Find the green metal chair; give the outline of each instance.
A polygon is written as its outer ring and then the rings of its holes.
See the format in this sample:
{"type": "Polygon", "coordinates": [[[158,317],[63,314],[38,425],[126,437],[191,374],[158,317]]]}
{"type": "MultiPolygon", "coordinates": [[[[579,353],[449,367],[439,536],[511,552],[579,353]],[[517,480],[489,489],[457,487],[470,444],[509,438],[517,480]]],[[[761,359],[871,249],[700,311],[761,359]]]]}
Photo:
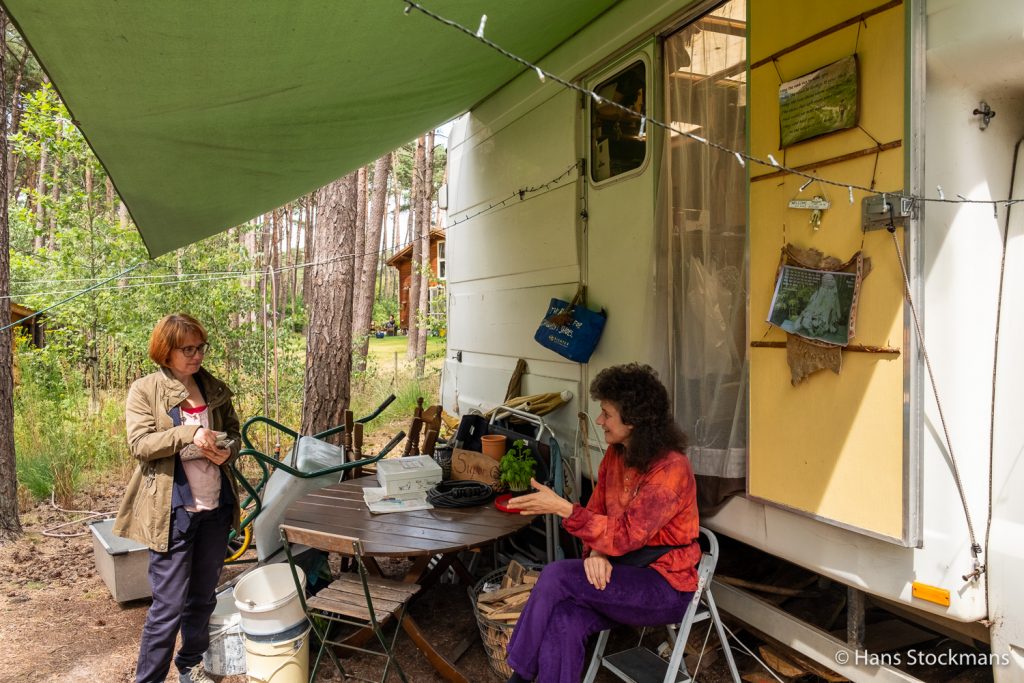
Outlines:
{"type": "Polygon", "coordinates": [[[409,601],[422,588],[417,584],[369,576],[364,560],[361,542],[358,538],[341,536],[281,525],[281,538],[284,550],[302,606],[320,645],[310,673],[310,683],[314,681],[325,651],[334,663],[344,680],[354,680],[384,682],[392,665],[403,683],[408,681],[394,654],[394,645],[401,627],[409,601]],[[292,546],[299,544],[337,553],[351,559],[357,572],[346,572],[312,597],[306,598],[302,582],[298,575],[292,546]],[[334,651],[336,647],[385,658],[384,668],[380,679],[368,679],[348,673],[334,651]],[[357,628],[371,630],[382,650],[369,649],[353,642],[357,636],[348,642],[330,639],[338,624],[346,624],[357,628]],[[396,621],[394,635],[388,640],[381,627],[393,617],[396,621]]]}

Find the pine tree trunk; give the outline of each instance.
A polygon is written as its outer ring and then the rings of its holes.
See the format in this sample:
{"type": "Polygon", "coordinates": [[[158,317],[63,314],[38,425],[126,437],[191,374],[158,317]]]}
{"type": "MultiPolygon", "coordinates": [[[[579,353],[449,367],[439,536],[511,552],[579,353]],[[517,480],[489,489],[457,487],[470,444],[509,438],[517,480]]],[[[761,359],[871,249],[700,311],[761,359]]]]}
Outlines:
{"type": "MultiPolygon", "coordinates": [[[[13,416],[13,364],[12,331],[6,328],[10,321],[10,309],[8,297],[10,293],[10,275],[8,197],[7,192],[0,192],[0,303],[0,362],[0,542],[15,539],[22,531],[18,514],[17,487],[13,416]]],[[[7,100],[5,71],[6,61],[6,46],[0,46],[0,120],[7,121],[7,100]]],[[[0,127],[0,187],[7,187],[8,151],[6,128],[0,127]]],[[[0,13],[0,36],[6,36],[7,18],[5,13],[0,13]]]]}
{"type": "Polygon", "coordinates": [[[46,168],[48,160],[48,152],[46,146],[41,145],[40,157],[35,181],[35,205],[34,209],[35,223],[35,234],[33,243],[35,249],[41,249],[45,247],[45,238],[46,218],[43,197],[46,190],[45,182],[46,168]]]}
{"type": "Polygon", "coordinates": [[[430,330],[428,313],[429,303],[429,292],[431,269],[430,231],[432,226],[432,213],[431,209],[433,190],[434,131],[430,131],[425,140],[426,156],[421,187],[421,213],[423,219],[420,231],[421,245],[421,264],[420,273],[421,281],[418,306],[419,316],[422,322],[417,345],[416,376],[422,378],[425,368],[426,348],[430,330]]]}
{"type": "Polygon", "coordinates": [[[421,279],[419,275],[422,262],[422,242],[418,239],[421,223],[424,219],[421,212],[420,196],[425,162],[425,138],[417,138],[412,177],[412,187],[410,195],[409,221],[407,231],[407,237],[413,245],[411,256],[411,272],[407,304],[408,320],[407,360],[416,359],[421,322],[418,313],[421,279]]]}
{"type": "MultiPolygon", "coordinates": [[[[357,370],[364,371],[368,352],[369,335],[376,292],[376,273],[378,265],[377,255],[370,253],[372,249],[366,248],[367,253],[363,260],[362,274],[356,276],[362,280],[362,292],[355,312],[354,337],[357,341],[357,370]]],[[[374,166],[372,199],[367,218],[365,244],[369,247],[380,244],[385,214],[388,184],[387,184],[391,161],[390,154],[377,159],[374,166]]]]}
{"type": "MultiPolygon", "coordinates": [[[[52,166],[51,200],[54,207],[59,205],[61,193],[61,170],[57,159],[54,159],[52,166]]],[[[48,233],[45,240],[45,246],[52,251],[56,248],[57,218],[57,211],[51,211],[49,217],[49,226],[48,233]]]]}
{"type": "MultiPolygon", "coordinates": [[[[316,193],[311,193],[304,198],[304,263],[311,264],[314,258],[314,252],[316,221],[316,193]]],[[[304,306],[308,312],[310,296],[310,284],[312,277],[312,266],[308,265],[303,270],[303,281],[302,286],[304,306]]]]}
{"type": "Polygon", "coordinates": [[[296,208],[301,212],[301,206],[292,205],[289,211],[289,219],[292,227],[290,241],[290,249],[292,254],[289,291],[290,289],[290,313],[293,318],[297,311],[298,290],[299,252],[299,242],[300,222],[297,218],[301,217],[301,213],[297,216],[294,215],[296,208]]]}
{"type": "MultiPolygon", "coordinates": [[[[353,275],[354,279],[353,300],[353,311],[359,310],[362,300],[365,295],[361,279],[363,270],[362,265],[365,258],[366,245],[367,191],[367,168],[363,167],[357,170],[357,211],[354,240],[353,255],[353,275]]],[[[354,325],[353,330],[353,339],[355,344],[359,343],[360,332],[354,325]]],[[[355,316],[352,323],[356,324],[355,316]]]]}
{"type": "MultiPolygon", "coordinates": [[[[391,255],[394,255],[399,249],[401,205],[402,191],[401,184],[398,179],[396,170],[393,189],[394,201],[393,230],[391,244],[391,255]]],[[[390,275],[390,283],[389,296],[397,301],[396,302],[400,301],[399,292],[400,283],[397,269],[391,269],[394,271],[390,275]]],[[[392,166],[397,170],[399,161],[397,152],[392,152],[392,166]]]]}
{"type": "MultiPolygon", "coordinates": [[[[19,133],[22,110],[18,103],[21,87],[29,52],[26,45],[15,75],[9,104],[10,120],[8,135],[19,133]]],[[[6,179],[7,193],[10,198],[15,188],[17,175],[18,161],[18,156],[9,150],[7,160],[7,174],[6,179]]]]}
{"type": "Polygon", "coordinates": [[[314,251],[321,264],[307,269],[309,284],[309,298],[306,303],[309,316],[305,375],[306,381],[301,434],[314,434],[342,424],[350,397],[353,264],[350,258],[339,258],[352,250],[356,217],[357,173],[353,172],[320,190],[314,251]]]}

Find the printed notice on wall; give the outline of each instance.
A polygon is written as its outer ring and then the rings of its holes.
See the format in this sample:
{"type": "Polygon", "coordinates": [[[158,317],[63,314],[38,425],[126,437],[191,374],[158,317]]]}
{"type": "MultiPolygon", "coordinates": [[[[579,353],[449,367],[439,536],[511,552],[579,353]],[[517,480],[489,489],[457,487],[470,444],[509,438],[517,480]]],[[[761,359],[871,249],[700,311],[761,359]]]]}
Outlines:
{"type": "Polygon", "coordinates": [[[779,91],[780,115],[780,148],[827,133],[853,127],[857,124],[857,91],[858,85],[856,56],[848,57],[781,85],[779,91]]]}
{"type": "Polygon", "coordinates": [[[816,270],[785,265],[780,268],[767,321],[791,334],[835,345],[846,346],[854,335],[859,277],[858,273],[816,270]]]}

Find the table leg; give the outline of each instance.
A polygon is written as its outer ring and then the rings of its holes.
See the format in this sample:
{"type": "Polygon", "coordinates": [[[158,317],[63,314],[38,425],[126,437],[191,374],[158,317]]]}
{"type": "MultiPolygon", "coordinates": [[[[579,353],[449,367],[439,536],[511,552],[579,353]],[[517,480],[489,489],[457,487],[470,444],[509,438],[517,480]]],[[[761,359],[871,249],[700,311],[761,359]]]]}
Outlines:
{"type": "Polygon", "coordinates": [[[434,668],[444,679],[452,683],[470,683],[468,678],[460,672],[456,668],[451,662],[438,652],[426,638],[413,619],[407,613],[402,622],[402,626],[419,650],[423,653],[434,668]]]}
{"type": "Polygon", "coordinates": [[[428,566],[430,560],[430,556],[416,556],[412,565],[407,571],[405,575],[401,580],[405,583],[419,583],[421,577],[428,566]]]}
{"type": "Polygon", "coordinates": [[[467,585],[472,586],[476,581],[470,573],[456,553],[450,553],[440,557],[434,567],[426,574],[422,578],[419,582],[422,586],[427,587],[436,583],[447,569],[451,567],[462,581],[467,585]]]}

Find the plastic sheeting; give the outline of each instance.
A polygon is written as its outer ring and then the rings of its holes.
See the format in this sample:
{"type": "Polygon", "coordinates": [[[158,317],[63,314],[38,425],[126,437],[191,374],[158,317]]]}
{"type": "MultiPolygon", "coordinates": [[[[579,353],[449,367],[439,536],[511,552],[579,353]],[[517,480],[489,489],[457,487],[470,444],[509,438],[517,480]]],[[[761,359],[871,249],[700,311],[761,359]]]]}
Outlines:
{"type": "MultiPolygon", "coordinates": [[[[522,66],[414,10],[406,16],[402,0],[291,0],[131,2],[111,0],[1,0],[64,99],[77,124],[108,171],[153,257],[234,226],[336,179],[470,108],[523,70],[522,66]]],[[[454,0],[426,0],[426,8],[474,28],[487,13],[486,36],[528,60],[538,60],[614,4],[617,0],[519,0],[513,3],[454,0]]]]}

